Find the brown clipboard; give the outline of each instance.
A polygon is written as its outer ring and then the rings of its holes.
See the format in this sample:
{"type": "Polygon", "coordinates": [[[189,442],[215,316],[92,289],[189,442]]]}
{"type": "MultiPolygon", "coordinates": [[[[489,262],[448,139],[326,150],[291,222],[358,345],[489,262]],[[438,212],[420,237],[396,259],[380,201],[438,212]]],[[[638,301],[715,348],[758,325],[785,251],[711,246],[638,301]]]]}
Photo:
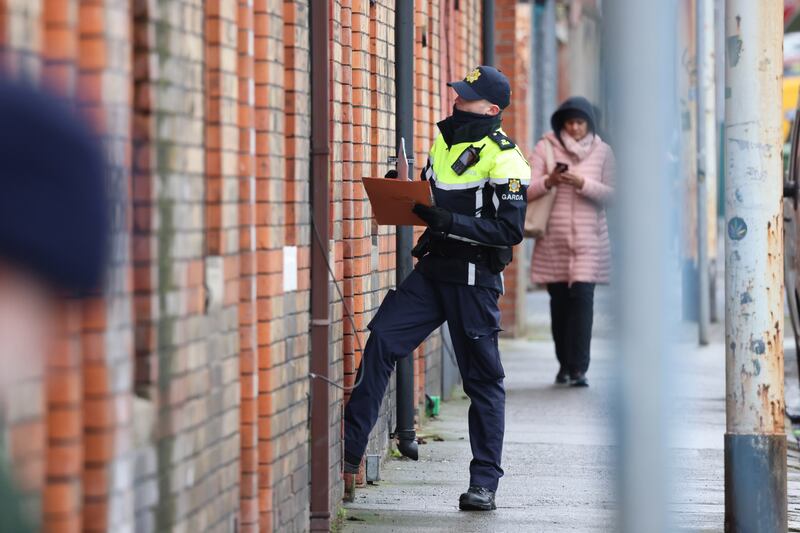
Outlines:
{"type": "Polygon", "coordinates": [[[430,186],[427,181],[413,181],[385,178],[376,178],[364,177],[362,180],[372,207],[373,216],[379,225],[407,225],[428,226],[425,222],[411,211],[415,203],[432,206],[432,199],[430,186]]]}

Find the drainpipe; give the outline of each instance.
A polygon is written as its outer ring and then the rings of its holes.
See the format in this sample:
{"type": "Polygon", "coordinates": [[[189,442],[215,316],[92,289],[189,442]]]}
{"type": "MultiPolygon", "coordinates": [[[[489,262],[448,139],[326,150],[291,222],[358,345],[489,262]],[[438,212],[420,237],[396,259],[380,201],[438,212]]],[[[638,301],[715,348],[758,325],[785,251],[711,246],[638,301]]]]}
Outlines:
{"type": "Polygon", "coordinates": [[[534,118],[535,130],[534,143],[550,129],[550,115],[556,110],[558,89],[557,85],[558,79],[557,44],[555,31],[556,19],[555,0],[536,0],[533,6],[534,18],[534,27],[532,31],[534,52],[533,57],[534,69],[536,73],[534,80],[534,118]]]}
{"type": "Polygon", "coordinates": [[[483,0],[482,5],[482,44],[483,48],[482,53],[484,65],[494,66],[495,62],[495,33],[494,0],[483,0]]]}
{"type": "MultiPolygon", "coordinates": [[[[311,75],[311,204],[312,216],[311,249],[311,355],[310,370],[314,374],[326,379],[329,375],[329,291],[327,266],[329,225],[329,125],[331,120],[329,102],[330,59],[329,54],[329,1],[309,0],[310,21],[311,75]]],[[[330,436],[329,389],[324,379],[312,379],[311,384],[311,490],[310,524],[312,531],[330,531],[330,436]]]]}
{"type": "MultiPolygon", "coordinates": [[[[395,45],[396,85],[396,142],[399,153],[405,141],[413,157],[413,94],[414,28],[413,24],[414,10],[413,0],[397,0],[395,15],[396,41],[395,45]]],[[[412,353],[407,356],[399,359],[396,365],[396,404],[397,425],[395,431],[398,441],[398,448],[401,454],[414,460],[418,460],[418,453],[414,422],[414,357],[412,353]]],[[[413,245],[413,231],[411,226],[398,226],[396,242],[396,279],[398,287],[414,268],[410,252],[413,245]]],[[[408,164],[408,177],[413,177],[413,158],[408,164]]],[[[398,160],[398,167],[402,162],[398,160]]]]}

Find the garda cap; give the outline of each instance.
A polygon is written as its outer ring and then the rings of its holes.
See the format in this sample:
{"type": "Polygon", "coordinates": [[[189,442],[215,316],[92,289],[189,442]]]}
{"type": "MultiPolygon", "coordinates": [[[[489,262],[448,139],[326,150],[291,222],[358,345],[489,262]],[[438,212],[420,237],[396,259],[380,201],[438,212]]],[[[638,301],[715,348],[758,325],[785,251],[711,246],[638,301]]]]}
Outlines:
{"type": "Polygon", "coordinates": [[[497,105],[502,109],[506,108],[510,103],[511,90],[508,78],[501,72],[497,69],[491,66],[481,65],[473,70],[461,81],[449,82],[447,85],[453,88],[459,96],[467,100],[479,100],[484,99],[492,103],[497,105]]]}
{"type": "MultiPolygon", "coordinates": [[[[111,187],[101,146],[88,126],[73,113],[69,106],[52,95],[17,82],[0,79],[0,143],[0,188],[0,262],[38,274],[39,279],[58,288],[83,294],[97,289],[101,284],[110,249],[110,211],[107,190],[111,187]]],[[[121,207],[115,203],[116,213],[121,207]]]]}

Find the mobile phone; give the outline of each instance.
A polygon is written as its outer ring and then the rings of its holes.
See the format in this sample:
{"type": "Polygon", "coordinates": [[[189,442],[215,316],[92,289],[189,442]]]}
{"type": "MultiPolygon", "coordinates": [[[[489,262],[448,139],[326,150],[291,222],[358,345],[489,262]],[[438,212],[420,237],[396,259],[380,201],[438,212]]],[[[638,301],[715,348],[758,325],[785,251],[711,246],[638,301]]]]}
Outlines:
{"type": "Polygon", "coordinates": [[[569,168],[568,164],[563,163],[559,162],[557,164],[556,162],[555,170],[560,173],[566,172],[569,168]]]}

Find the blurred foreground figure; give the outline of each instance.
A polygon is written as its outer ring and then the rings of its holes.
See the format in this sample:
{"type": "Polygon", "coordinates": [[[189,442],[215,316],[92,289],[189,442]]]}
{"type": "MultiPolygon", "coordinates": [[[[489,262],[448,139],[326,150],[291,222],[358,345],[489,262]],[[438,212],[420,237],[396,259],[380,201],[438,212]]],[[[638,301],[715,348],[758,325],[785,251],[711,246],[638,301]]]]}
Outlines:
{"type": "MultiPolygon", "coordinates": [[[[53,334],[53,315],[57,298],[64,296],[78,297],[92,292],[101,284],[108,248],[109,226],[104,179],[104,161],[101,149],[87,127],[63,104],[46,94],[32,88],[7,81],[0,81],[0,413],[4,410],[3,404],[7,386],[20,377],[22,365],[31,365],[45,353],[53,334]]],[[[3,472],[7,456],[3,452],[0,461],[0,531],[27,531],[6,476],[3,472]]]]}

